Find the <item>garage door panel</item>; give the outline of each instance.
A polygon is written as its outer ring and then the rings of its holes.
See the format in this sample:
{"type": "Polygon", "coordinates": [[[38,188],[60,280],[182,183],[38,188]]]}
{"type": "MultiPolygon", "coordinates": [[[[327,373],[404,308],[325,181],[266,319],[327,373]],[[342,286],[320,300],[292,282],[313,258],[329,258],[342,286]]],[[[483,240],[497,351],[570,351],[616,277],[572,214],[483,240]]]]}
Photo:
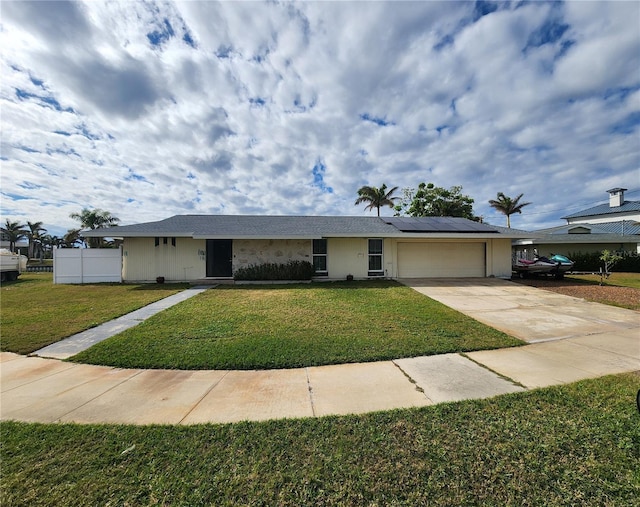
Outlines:
{"type": "Polygon", "coordinates": [[[404,278],[427,277],[485,277],[485,243],[398,243],[398,267],[399,277],[404,278]]]}

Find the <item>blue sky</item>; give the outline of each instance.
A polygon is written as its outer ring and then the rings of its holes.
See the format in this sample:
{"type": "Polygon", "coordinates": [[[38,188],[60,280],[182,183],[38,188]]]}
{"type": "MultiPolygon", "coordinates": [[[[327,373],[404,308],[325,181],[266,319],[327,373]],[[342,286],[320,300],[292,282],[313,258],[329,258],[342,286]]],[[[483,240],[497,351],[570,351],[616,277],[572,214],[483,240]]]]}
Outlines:
{"type": "Polygon", "coordinates": [[[486,204],[498,191],[533,203],[511,219],[515,228],[532,229],[561,224],[560,216],[607,201],[606,189],[628,187],[627,198],[640,200],[640,2],[196,2],[2,2],[0,23],[1,191],[1,219],[40,221],[57,235],[76,225],[68,215],[88,206],[109,210],[125,224],[156,220],[183,213],[254,214],[365,215],[364,206],[353,206],[361,185],[415,187],[422,181],[445,187],[459,185],[475,200],[474,211],[488,222],[503,226],[506,221],[486,204]]]}

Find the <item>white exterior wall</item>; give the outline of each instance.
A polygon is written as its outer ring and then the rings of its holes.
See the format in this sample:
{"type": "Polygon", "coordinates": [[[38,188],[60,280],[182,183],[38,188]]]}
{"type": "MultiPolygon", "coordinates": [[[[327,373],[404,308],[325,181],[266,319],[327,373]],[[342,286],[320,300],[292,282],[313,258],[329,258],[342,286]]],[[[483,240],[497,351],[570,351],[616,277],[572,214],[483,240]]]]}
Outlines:
{"type": "Polygon", "coordinates": [[[607,215],[587,216],[567,219],[567,224],[593,224],[624,221],[624,220],[631,221],[640,221],[640,212],[621,212],[607,215]]]}
{"type": "Polygon", "coordinates": [[[196,240],[189,238],[176,238],[176,246],[172,246],[171,237],[167,238],[167,244],[164,244],[164,238],[160,237],[159,245],[155,247],[155,238],[125,238],[123,244],[123,278],[127,281],[155,281],[156,277],[163,276],[168,281],[186,281],[204,278],[206,274],[206,240],[196,240]]]}
{"type": "MultiPolygon", "coordinates": [[[[188,238],[176,238],[176,247],[172,246],[170,237],[165,245],[161,237],[160,244],[155,246],[154,238],[125,238],[123,245],[123,277],[125,281],[155,281],[156,277],[163,276],[168,281],[182,281],[197,280],[206,276],[206,240],[195,240],[188,238]]],[[[253,264],[268,263],[286,263],[290,261],[312,261],[312,241],[307,239],[303,240],[253,240],[235,239],[233,243],[233,270],[253,264]]],[[[349,274],[358,279],[368,278],[368,240],[372,238],[327,238],[327,266],[329,279],[345,279],[349,274]]],[[[454,238],[433,240],[429,242],[451,243],[478,242],[485,243],[486,276],[507,277],[511,276],[511,239],[498,239],[472,240],[454,238]]],[[[398,240],[394,238],[383,238],[383,260],[384,276],[390,278],[398,278],[398,240]]],[[[425,240],[415,239],[417,243],[425,240]]],[[[401,242],[409,241],[403,238],[401,242]]]]}
{"type": "MultiPolygon", "coordinates": [[[[351,274],[356,278],[366,278],[368,275],[368,238],[328,238],[327,245],[327,261],[328,277],[332,279],[345,279],[347,275],[351,274]]],[[[387,259],[383,259],[383,264],[386,260],[387,259]]]]}
{"type": "Polygon", "coordinates": [[[511,239],[491,239],[487,241],[487,276],[492,276],[502,278],[510,278],[512,273],[512,266],[511,243],[511,239]]]}
{"type": "Polygon", "coordinates": [[[234,273],[238,268],[252,265],[270,263],[285,264],[291,261],[305,261],[312,262],[312,240],[255,240],[235,239],[233,242],[233,261],[232,265],[234,273]]]}
{"type": "MultiPolygon", "coordinates": [[[[233,267],[234,271],[239,267],[254,264],[267,263],[286,263],[290,261],[305,261],[312,262],[312,240],[233,240],[233,267]]],[[[344,279],[350,274],[357,278],[368,278],[368,238],[327,238],[327,267],[329,279],[344,279]]],[[[383,256],[383,265],[387,271],[386,276],[392,277],[395,269],[392,241],[386,238],[383,242],[384,247],[383,256]]]]}
{"type": "MultiPolygon", "coordinates": [[[[368,238],[328,238],[328,270],[329,278],[336,279],[343,279],[350,273],[356,278],[368,278],[368,238]]],[[[511,274],[511,239],[491,239],[481,240],[485,245],[486,276],[509,278],[511,274]]],[[[408,239],[384,238],[383,264],[386,278],[398,278],[398,243],[407,242],[408,239]]],[[[479,241],[460,239],[440,239],[430,241],[430,243],[478,243],[479,241]]],[[[421,243],[425,240],[415,239],[415,243],[421,243]]]]}

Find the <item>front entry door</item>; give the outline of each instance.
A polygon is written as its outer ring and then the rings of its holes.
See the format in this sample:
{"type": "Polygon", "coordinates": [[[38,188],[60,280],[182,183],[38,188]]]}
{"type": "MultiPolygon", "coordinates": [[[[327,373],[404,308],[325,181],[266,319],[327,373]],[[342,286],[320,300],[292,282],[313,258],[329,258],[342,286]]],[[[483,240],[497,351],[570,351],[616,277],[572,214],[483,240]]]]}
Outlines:
{"type": "Polygon", "coordinates": [[[206,240],[206,277],[232,277],[232,240],[206,240]]]}

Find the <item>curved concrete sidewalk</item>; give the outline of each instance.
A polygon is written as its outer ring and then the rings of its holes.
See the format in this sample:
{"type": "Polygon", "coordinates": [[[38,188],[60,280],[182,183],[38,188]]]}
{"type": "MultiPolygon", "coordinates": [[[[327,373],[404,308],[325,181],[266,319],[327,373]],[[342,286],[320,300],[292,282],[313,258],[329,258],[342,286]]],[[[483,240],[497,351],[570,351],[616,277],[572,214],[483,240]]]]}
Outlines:
{"type": "Polygon", "coordinates": [[[508,333],[536,343],[516,348],[404,359],[371,363],[260,371],[193,371],[125,369],[68,363],[57,360],[0,353],[0,419],[45,422],[114,423],[142,424],[161,423],[173,424],[214,423],[345,414],[422,406],[443,402],[486,397],[615,373],[640,370],[640,314],[493,279],[474,280],[413,280],[404,282],[421,292],[508,333]]]}

